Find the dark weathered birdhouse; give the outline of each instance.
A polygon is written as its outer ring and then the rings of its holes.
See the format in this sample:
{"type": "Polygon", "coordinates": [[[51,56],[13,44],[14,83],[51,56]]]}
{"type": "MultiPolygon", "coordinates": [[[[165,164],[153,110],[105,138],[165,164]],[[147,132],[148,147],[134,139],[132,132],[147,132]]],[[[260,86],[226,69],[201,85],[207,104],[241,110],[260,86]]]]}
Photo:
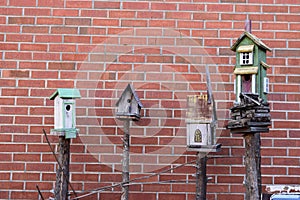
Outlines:
{"type": "Polygon", "coordinates": [[[216,122],[217,124],[216,113],[213,99],[209,101],[207,95],[193,95],[187,97],[187,110],[186,117],[187,131],[187,146],[188,150],[202,152],[211,152],[209,151],[215,152],[220,150],[221,145],[216,143],[216,122]]]}
{"type": "Polygon", "coordinates": [[[266,75],[269,67],[266,63],[266,51],[271,51],[270,48],[254,35],[248,32],[244,32],[232,46],[230,49],[236,52],[236,63],[234,71],[235,77],[235,88],[236,100],[233,107],[231,109],[231,119],[228,124],[227,128],[229,128],[232,133],[246,133],[267,132],[269,131],[268,127],[271,123],[270,110],[267,100],[267,95],[269,91],[269,80],[266,75]]]}
{"type": "Polygon", "coordinates": [[[124,91],[119,99],[116,104],[117,108],[117,110],[116,115],[118,119],[123,120],[130,120],[137,121],[140,119],[141,115],[141,109],[143,106],[132,85],[130,84],[128,84],[124,91]]]}
{"type": "Polygon", "coordinates": [[[77,132],[78,134],[78,129],[76,129],[76,108],[75,99],[81,97],[80,93],[78,89],[68,89],[64,88],[62,89],[58,89],[50,96],[50,100],[54,100],[54,129],[51,130],[51,133],[57,135],[61,136],[65,136],[67,138],[76,138],[77,132]]]}

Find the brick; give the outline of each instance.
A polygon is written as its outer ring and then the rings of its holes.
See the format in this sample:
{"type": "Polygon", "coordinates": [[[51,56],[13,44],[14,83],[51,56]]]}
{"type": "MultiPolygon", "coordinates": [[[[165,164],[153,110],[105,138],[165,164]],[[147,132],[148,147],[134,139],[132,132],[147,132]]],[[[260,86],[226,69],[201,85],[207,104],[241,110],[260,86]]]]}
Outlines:
{"type": "Polygon", "coordinates": [[[211,29],[217,28],[220,29],[226,29],[224,28],[228,29],[232,28],[232,22],[206,22],[206,28],[211,29]]]}
{"type": "Polygon", "coordinates": [[[25,60],[31,60],[32,58],[32,53],[30,52],[6,52],[5,57],[6,59],[10,59],[25,60]]]}
{"type": "Polygon", "coordinates": [[[62,37],[64,36],[58,35],[36,35],[35,37],[35,41],[39,43],[39,42],[42,43],[55,43],[62,42],[62,37]]]}
{"type": "Polygon", "coordinates": [[[70,16],[76,17],[74,16],[79,16],[79,10],[75,9],[53,9],[53,16],[65,16],[72,17],[70,16]]]}
{"type": "Polygon", "coordinates": [[[10,7],[3,7],[1,8],[0,9],[0,14],[7,15],[22,15],[22,8],[10,7]]]}
{"type": "Polygon", "coordinates": [[[83,25],[87,26],[91,25],[91,19],[87,18],[65,18],[65,24],[68,25],[74,25],[78,26],[83,25]]]}
{"type": "Polygon", "coordinates": [[[212,12],[216,11],[220,12],[218,11],[223,12],[232,12],[233,10],[233,5],[227,4],[220,4],[216,5],[212,4],[208,4],[207,7],[207,11],[212,12]]]}
{"type": "Polygon", "coordinates": [[[90,1],[83,0],[79,1],[74,0],[70,1],[67,1],[66,3],[66,7],[69,8],[92,8],[92,2],[90,1]]]}
{"type": "Polygon", "coordinates": [[[24,152],[26,147],[25,144],[0,144],[1,148],[1,152],[24,152]]]}
{"type": "Polygon", "coordinates": [[[159,194],[159,199],[162,200],[166,200],[170,199],[175,200],[181,200],[186,198],[186,195],[184,194],[159,194]]]}
{"type": "MultiPolygon", "coordinates": [[[[85,9],[81,11],[80,16],[83,17],[107,17],[107,13],[109,13],[105,10],[89,10],[85,9]]],[[[96,3],[95,1],[94,3],[96,3]]]]}
{"type": "Polygon", "coordinates": [[[95,1],[94,4],[94,8],[99,9],[119,9],[120,7],[120,2],[103,1],[95,1]]]}
{"type": "Polygon", "coordinates": [[[24,51],[47,51],[48,45],[46,44],[21,44],[21,50],[24,51]]]}
{"type": "Polygon", "coordinates": [[[88,55],[84,54],[76,54],[72,53],[74,54],[63,54],[62,56],[63,60],[68,61],[83,61],[87,59],[88,57],[88,55]]]}
{"type": "Polygon", "coordinates": [[[288,6],[263,6],[262,9],[263,12],[278,13],[288,13],[288,6]]]}
{"type": "Polygon", "coordinates": [[[280,57],[297,57],[299,55],[300,51],[298,50],[276,50],[275,52],[275,56],[280,57]]]}
{"type": "Polygon", "coordinates": [[[8,19],[8,23],[11,24],[34,24],[35,19],[32,17],[9,17],[8,19]]]}
{"type": "Polygon", "coordinates": [[[89,37],[91,36],[64,36],[64,42],[69,43],[90,43],[91,38],[89,37]]]}
{"type": "Polygon", "coordinates": [[[43,27],[29,26],[25,26],[22,28],[22,32],[25,33],[47,33],[48,31],[48,27],[43,27]]]}
{"type": "Polygon", "coordinates": [[[279,14],[277,15],[276,16],[276,21],[292,22],[299,22],[300,18],[300,16],[298,15],[291,15],[293,14],[283,15],[284,14],[280,15],[279,14]]]}
{"type": "Polygon", "coordinates": [[[41,52],[37,52],[33,54],[33,59],[36,60],[60,60],[60,55],[59,53],[55,53],[41,52]]]}
{"type": "Polygon", "coordinates": [[[40,163],[27,163],[26,168],[27,171],[35,171],[39,172],[43,171],[47,172],[55,170],[54,169],[54,164],[40,163]]]}
{"type": "Polygon", "coordinates": [[[276,33],[276,38],[283,39],[294,39],[298,37],[299,37],[300,34],[296,32],[297,33],[293,32],[281,32],[279,33],[280,32],[276,33]]]}
{"type": "Polygon", "coordinates": [[[46,69],[46,63],[44,62],[29,62],[23,61],[25,62],[20,62],[19,65],[20,69],[46,69]]]}
{"type": "Polygon", "coordinates": [[[45,2],[47,1],[38,1],[38,6],[41,7],[48,7],[52,8],[52,7],[56,8],[54,7],[60,7],[58,8],[64,7],[64,2],[60,0],[48,0],[50,1],[45,2]]]}
{"type": "Polygon", "coordinates": [[[40,177],[40,174],[38,173],[14,173],[12,179],[15,180],[29,180],[33,181],[34,180],[39,181],[40,177]]]}
{"type": "Polygon", "coordinates": [[[167,12],[166,15],[166,19],[179,19],[184,20],[184,19],[188,20],[191,19],[191,13],[187,12],[167,12]]]}
{"type": "Polygon", "coordinates": [[[34,0],[10,0],[9,2],[9,6],[14,6],[29,7],[35,7],[36,5],[36,1],[34,0]]]}
{"type": "Polygon", "coordinates": [[[17,44],[9,43],[0,43],[0,49],[3,50],[18,50],[18,45],[17,44]]]}
{"type": "Polygon", "coordinates": [[[155,11],[157,12],[147,11],[146,10],[142,12],[137,12],[137,17],[140,18],[146,18],[150,19],[149,18],[151,19],[156,18],[156,19],[163,18],[163,12],[155,11]]]}
{"type": "Polygon", "coordinates": [[[28,109],[27,108],[17,107],[5,107],[3,106],[0,111],[3,114],[8,114],[23,115],[21,114],[26,115],[28,113],[28,109]]]}
{"type": "Polygon", "coordinates": [[[146,20],[122,20],[121,22],[121,26],[124,27],[146,27],[148,23],[146,20]]]}
{"type": "Polygon", "coordinates": [[[175,10],[177,9],[177,5],[174,3],[160,3],[152,2],[151,5],[151,10],[175,10]]]}
{"type": "Polygon", "coordinates": [[[45,9],[47,8],[25,8],[24,10],[24,14],[30,16],[50,16],[51,14],[51,9],[49,8],[45,9]]]}
{"type": "Polygon", "coordinates": [[[28,89],[8,89],[4,88],[3,90],[2,88],[2,96],[28,96],[28,89]]]}
{"type": "Polygon", "coordinates": [[[49,46],[49,50],[52,52],[75,52],[76,50],[76,45],[74,44],[50,44],[49,46]]]}
{"type": "Polygon", "coordinates": [[[123,4],[123,8],[126,9],[141,10],[148,10],[149,8],[149,4],[151,3],[147,2],[124,2],[123,4]]]}
{"type": "Polygon", "coordinates": [[[37,17],[36,21],[37,20],[36,24],[37,22],[37,24],[48,25],[62,25],[63,23],[63,18],[45,17],[37,17]]]}
{"type": "Polygon", "coordinates": [[[86,171],[93,172],[112,172],[112,168],[106,165],[102,164],[103,165],[95,164],[87,164],[86,167],[86,171]]]}
{"type": "Polygon", "coordinates": [[[2,182],[0,183],[0,187],[3,189],[8,189],[12,188],[17,189],[22,189],[23,187],[23,183],[21,182],[9,181],[11,182],[2,182]]]}
{"type": "Polygon", "coordinates": [[[48,80],[47,84],[48,88],[73,88],[74,86],[74,81],[70,80],[48,80]]]}
{"type": "Polygon", "coordinates": [[[33,40],[33,36],[31,35],[27,35],[11,34],[7,34],[6,37],[6,41],[17,42],[32,42],[33,40]]]}

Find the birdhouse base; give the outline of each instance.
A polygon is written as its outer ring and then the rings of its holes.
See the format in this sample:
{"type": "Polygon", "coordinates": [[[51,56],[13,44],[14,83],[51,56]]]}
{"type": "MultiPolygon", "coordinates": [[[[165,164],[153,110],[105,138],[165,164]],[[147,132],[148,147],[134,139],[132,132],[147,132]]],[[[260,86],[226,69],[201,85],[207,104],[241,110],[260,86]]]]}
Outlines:
{"type": "Polygon", "coordinates": [[[269,128],[267,127],[271,125],[271,119],[269,103],[261,100],[257,94],[241,94],[241,103],[235,105],[231,109],[231,120],[228,121],[227,129],[230,129],[231,133],[235,134],[256,133],[264,133],[269,132],[269,128]]]}
{"type": "Polygon", "coordinates": [[[131,115],[127,114],[129,115],[119,114],[117,112],[116,117],[117,119],[122,120],[126,120],[139,121],[141,116],[136,114],[137,115],[131,115]]]}
{"type": "Polygon", "coordinates": [[[189,148],[186,150],[190,151],[205,152],[219,152],[221,150],[221,146],[223,145],[220,144],[217,144],[213,145],[190,145],[186,148],[189,148]]]}
{"type": "Polygon", "coordinates": [[[61,136],[65,136],[66,139],[72,139],[76,138],[79,133],[79,129],[51,129],[50,134],[52,135],[61,136]]]}

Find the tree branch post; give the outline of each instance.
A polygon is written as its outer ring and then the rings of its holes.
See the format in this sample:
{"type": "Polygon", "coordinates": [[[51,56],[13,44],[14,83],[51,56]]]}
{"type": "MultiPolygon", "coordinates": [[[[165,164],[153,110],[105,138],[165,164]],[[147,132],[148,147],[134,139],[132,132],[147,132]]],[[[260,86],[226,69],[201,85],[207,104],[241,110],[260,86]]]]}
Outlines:
{"type": "Polygon", "coordinates": [[[205,154],[199,152],[197,153],[196,168],[196,195],[195,200],[206,200],[206,191],[207,183],[206,168],[207,158],[205,154]]]}
{"type": "Polygon", "coordinates": [[[60,163],[57,170],[56,174],[55,193],[55,199],[58,200],[67,200],[68,198],[68,193],[69,173],[70,153],[70,139],[66,139],[65,136],[60,136],[59,139],[59,153],[58,162],[60,163]]]}
{"type": "Polygon", "coordinates": [[[250,133],[244,135],[246,150],[245,157],[246,177],[245,185],[246,189],[246,200],[258,200],[259,198],[258,175],[258,167],[256,159],[256,155],[257,149],[256,151],[257,145],[257,141],[255,135],[256,134],[250,133]]]}
{"type": "Polygon", "coordinates": [[[121,200],[128,200],[129,198],[129,184],[128,186],[129,180],[129,158],[130,140],[129,130],[130,124],[130,120],[124,120],[124,128],[123,147],[123,151],[122,170],[122,193],[121,200]]]}

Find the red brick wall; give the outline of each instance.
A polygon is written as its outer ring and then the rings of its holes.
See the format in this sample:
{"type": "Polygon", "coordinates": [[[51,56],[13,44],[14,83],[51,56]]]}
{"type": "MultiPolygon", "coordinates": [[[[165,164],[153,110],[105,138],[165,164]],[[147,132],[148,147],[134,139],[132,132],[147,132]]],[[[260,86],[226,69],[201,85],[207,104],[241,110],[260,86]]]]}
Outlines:
{"type": "MultiPolygon", "coordinates": [[[[85,191],[121,182],[122,122],[114,118],[115,102],[127,84],[132,82],[144,105],[142,121],[131,124],[131,157],[130,163],[131,179],[155,173],[171,167],[176,167],[172,171],[138,181],[140,184],[130,185],[131,199],[194,199],[195,184],[193,175],[195,171],[193,163],[177,168],[181,164],[195,160],[195,152],[186,152],[185,121],[185,102],[187,94],[198,94],[206,91],[205,65],[209,66],[219,117],[218,142],[223,144],[221,153],[209,153],[208,174],[212,179],[208,185],[208,199],[244,199],[243,181],[245,168],[243,164],[244,146],[242,137],[232,135],[224,128],[234,99],[233,88],[233,67],[236,56],[228,49],[242,33],[247,14],[252,21],[252,32],[272,48],[272,52],[267,54],[267,63],[272,66],[267,72],[270,79],[270,90],[269,99],[272,110],[272,126],[270,133],[262,134],[262,168],[263,184],[299,184],[300,126],[299,117],[300,81],[300,31],[300,4],[293,0],[220,0],[192,1],[186,0],[120,2],[116,1],[32,0],[0,0],[0,47],[1,51],[0,108],[0,158],[0,199],[38,199],[36,188],[37,183],[45,198],[52,196],[51,191],[54,187],[56,164],[42,133],[44,127],[48,134],[53,126],[53,102],[48,99],[55,89],[63,87],[80,89],[82,99],[77,101],[77,123],[80,130],[80,137],[72,140],[71,153],[71,181],[74,188],[79,191],[85,191]],[[170,179],[178,182],[169,183],[170,179]]],[[[120,186],[92,195],[89,199],[118,199],[120,195],[120,186]]],[[[49,136],[53,147],[57,148],[57,136],[49,136]]]]}

